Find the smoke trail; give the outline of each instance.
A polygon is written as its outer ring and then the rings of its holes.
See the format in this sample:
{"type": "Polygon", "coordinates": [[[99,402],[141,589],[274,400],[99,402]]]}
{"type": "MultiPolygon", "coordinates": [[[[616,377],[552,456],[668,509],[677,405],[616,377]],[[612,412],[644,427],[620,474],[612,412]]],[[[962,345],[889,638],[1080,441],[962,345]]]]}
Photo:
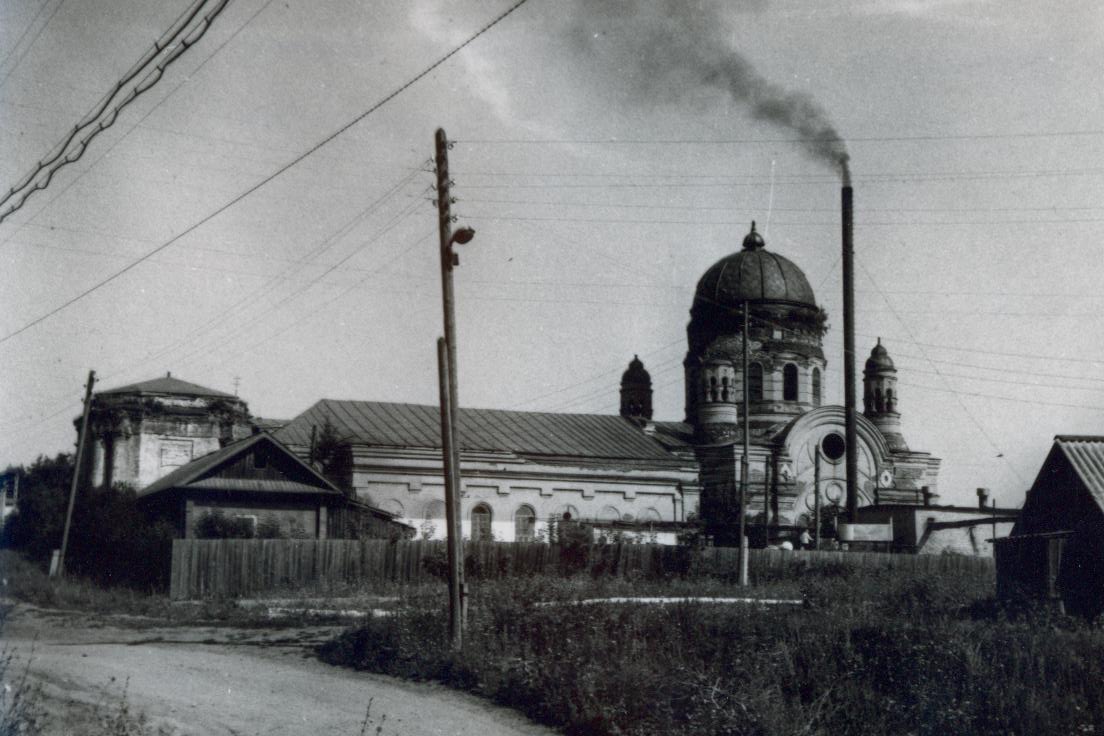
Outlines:
{"type": "MultiPolygon", "coordinates": [[[[596,63],[614,67],[650,102],[657,94],[677,101],[694,90],[708,86],[725,90],[755,118],[794,132],[807,154],[839,171],[846,186],[850,180],[846,144],[828,118],[826,111],[807,93],[788,90],[766,79],[725,37],[726,19],[721,15],[722,6],[713,0],[692,3],[687,0],[576,0],[571,37],[580,48],[596,57],[596,63]]],[[[761,9],[764,2],[725,2],[722,8],[731,14],[761,9]]]]}

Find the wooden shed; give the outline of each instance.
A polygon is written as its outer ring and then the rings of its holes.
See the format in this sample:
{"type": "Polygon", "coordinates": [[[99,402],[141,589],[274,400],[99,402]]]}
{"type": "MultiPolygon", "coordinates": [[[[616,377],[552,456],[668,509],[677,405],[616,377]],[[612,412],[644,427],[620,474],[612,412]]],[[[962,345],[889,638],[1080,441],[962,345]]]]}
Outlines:
{"type": "Polygon", "coordinates": [[[1010,536],[996,541],[998,593],[1003,598],[1021,597],[1058,600],[1068,612],[1091,616],[1104,612],[1104,436],[1076,436],[1060,435],[1055,438],[1054,444],[1028,494],[1023,508],[1010,536]]]}
{"type": "Polygon", "coordinates": [[[139,501],[153,512],[170,520],[175,526],[180,537],[194,537],[197,522],[206,514],[221,514],[226,517],[245,520],[255,528],[263,527],[280,536],[323,538],[331,535],[329,528],[332,512],[345,505],[345,495],[328,480],[267,433],[261,432],[198,458],[154,482],[139,492],[139,501]]]}

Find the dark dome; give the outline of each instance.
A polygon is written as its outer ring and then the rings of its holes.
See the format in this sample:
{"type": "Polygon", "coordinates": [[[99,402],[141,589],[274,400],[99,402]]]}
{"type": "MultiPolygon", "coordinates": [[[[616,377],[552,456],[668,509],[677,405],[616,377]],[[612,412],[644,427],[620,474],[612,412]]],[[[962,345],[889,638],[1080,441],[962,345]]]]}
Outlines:
{"type": "Polygon", "coordinates": [[[877,342],[865,364],[865,373],[871,373],[882,371],[895,371],[895,366],[887,351],[878,338],[877,342]]]}
{"type": "Polygon", "coordinates": [[[756,231],[753,221],[751,230],[743,242],[743,250],[725,257],[712,266],[700,279],[696,290],[695,301],[704,305],[739,308],[743,301],[792,303],[816,307],[813,290],[802,271],[788,259],[766,250],[764,238],[756,231]]]}
{"type": "Polygon", "coordinates": [[[621,379],[622,384],[651,384],[651,379],[649,374],[645,369],[643,363],[639,360],[638,356],[634,354],[634,358],[629,364],[621,379]]]}

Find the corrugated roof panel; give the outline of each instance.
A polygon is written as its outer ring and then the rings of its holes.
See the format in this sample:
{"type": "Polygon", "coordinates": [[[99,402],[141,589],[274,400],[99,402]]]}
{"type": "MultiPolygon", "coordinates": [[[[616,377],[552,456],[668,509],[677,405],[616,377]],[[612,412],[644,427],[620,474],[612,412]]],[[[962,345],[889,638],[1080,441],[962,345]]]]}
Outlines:
{"type": "Polygon", "coordinates": [[[244,491],[263,493],[301,493],[334,495],[341,496],[341,492],[331,488],[327,488],[286,480],[268,480],[237,478],[226,478],[216,476],[199,480],[179,487],[198,490],[244,491]]]}
{"type": "Polygon", "coordinates": [[[1055,442],[1060,446],[1073,467],[1080,477],[1099,507],[1104,511],[1104,438],[1080,437],[1058,437],[1055,442]]]}

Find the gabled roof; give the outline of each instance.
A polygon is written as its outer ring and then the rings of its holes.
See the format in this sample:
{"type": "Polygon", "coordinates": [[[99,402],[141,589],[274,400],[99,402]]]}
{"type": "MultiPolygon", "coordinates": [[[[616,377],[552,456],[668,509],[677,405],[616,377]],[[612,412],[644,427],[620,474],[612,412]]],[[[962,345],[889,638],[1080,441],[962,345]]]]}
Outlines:
{"type": "MultiPolygon", "coordinates": [[[[616,415],[568,414],[460,408],[458,420],[459,441],[464,451],[494,451],[549,458],[574,457],[592,460],[625,460],[675,465],[684,463],[628,420],[616,415]]],[[[341,438],[355,445],[437,449],[441,447],[440,414],[437,406],[366,401],[326,400],[318,402],[277,433],[281,440],[291,445],[310,446],[312,427],[322,428],[328,420],[341,438]]]]}
{"type": "Polygon", "coordinates": [[[202,456],[172,471],[140,491],[138,495],[143,497],[176,488],[240,491],[302,493],[341,493],[330,481],[301,460],[289,449],[269,434],[262,432],[230,444],[218,450],[202,456]],[[307,483],[291,480],[268,480],[218,477],[218,471],[241,456],[251,452],[258,444],[267,443],[301,467],[315,483],[307,483]]]}
{"type": "Polygon", "coordinates": [[[156,394],[166,394],[231,398],[238,398],[231,394],[208,388],[172,377],[170,373],[169,375],[96,393],[103,394],[141,393],[156,394]]]}
{"type": "Polygon", "coordinates": [[[1055,439],[1055,446],[1060,449],[1082,481],[1099,508],[1104,512],[1104,436],[1059,435],[1055,439]]]}

